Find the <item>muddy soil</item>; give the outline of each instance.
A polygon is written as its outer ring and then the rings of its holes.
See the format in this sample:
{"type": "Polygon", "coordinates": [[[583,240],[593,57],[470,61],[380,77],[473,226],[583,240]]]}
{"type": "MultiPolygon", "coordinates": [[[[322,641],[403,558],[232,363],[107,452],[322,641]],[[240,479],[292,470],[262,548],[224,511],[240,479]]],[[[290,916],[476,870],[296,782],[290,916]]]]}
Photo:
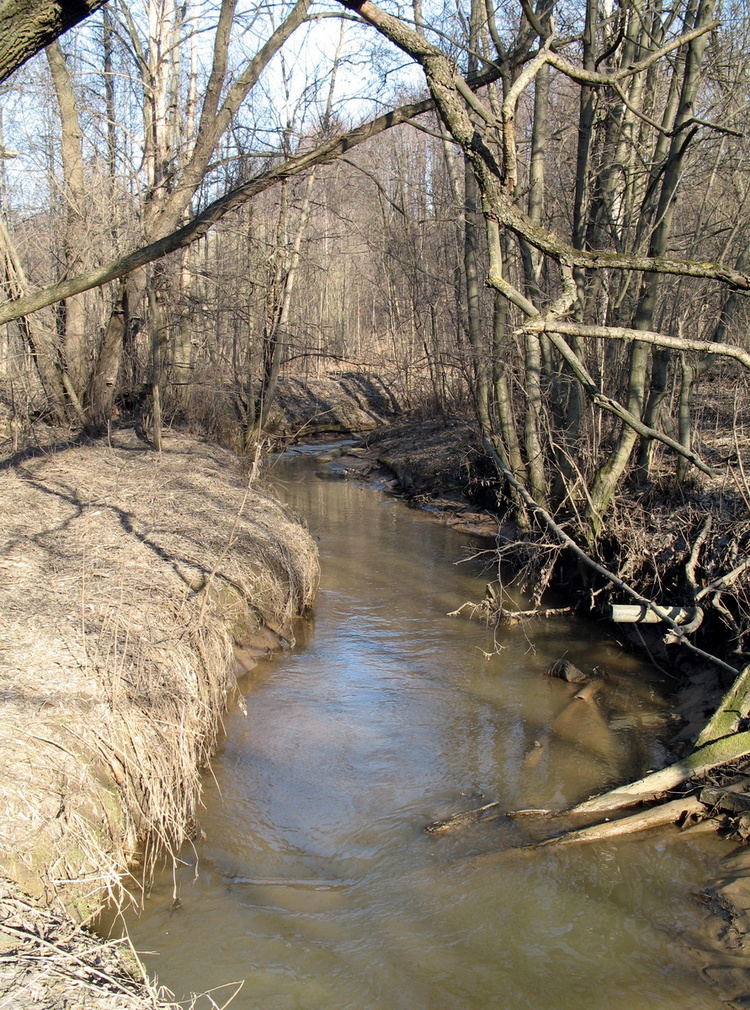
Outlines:
{"type": "Polygon", "coordinates": [[[430,512],[441,522],[465,532],[494,537],[500,531],[511,532],[498,513],[493,489],[497,481],[469,423],[463,420],[443,421],[429,420],[418,422],[402,422],[382,427],[365,434],[356,446],[347,446],[321,457],[331,475],[360,481],[403,496],[411,506],[430,512]]]}

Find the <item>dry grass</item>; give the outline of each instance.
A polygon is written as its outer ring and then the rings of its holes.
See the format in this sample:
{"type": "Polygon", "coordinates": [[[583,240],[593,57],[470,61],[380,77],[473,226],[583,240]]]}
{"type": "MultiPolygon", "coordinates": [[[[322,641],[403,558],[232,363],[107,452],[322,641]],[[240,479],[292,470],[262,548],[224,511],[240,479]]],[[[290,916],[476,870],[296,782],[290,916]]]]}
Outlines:
{"type": "Polygon", "coordinates": [[[0,1010],[84,1010],[180,1010],[167,993],[155,990],[144,976],[138,961],[130,952],[126,941],[103,941],[87,932],[68,919],[55,914],[20,896],[11,882],[0,879],[0,1010]]]}
{"type": "Polygon", "coordinates": [[[33,456],[0,471],[4,542],[0,568],[0,871],[79,920],[94,912],[105,889],[117,895],[123,876],[141,861],[147,871],[158,850],[174,852],[189,834],[200,793],[200,774],[215,743],[225,705],[234,687],[232,645],[248,640],[263,622],[282,628],[310,605],[318,581],[315,544],[279,503],[248,482],[230,454],[190,439],[170,435],[160,457],[126,431],[106,441],[33,456]]]}

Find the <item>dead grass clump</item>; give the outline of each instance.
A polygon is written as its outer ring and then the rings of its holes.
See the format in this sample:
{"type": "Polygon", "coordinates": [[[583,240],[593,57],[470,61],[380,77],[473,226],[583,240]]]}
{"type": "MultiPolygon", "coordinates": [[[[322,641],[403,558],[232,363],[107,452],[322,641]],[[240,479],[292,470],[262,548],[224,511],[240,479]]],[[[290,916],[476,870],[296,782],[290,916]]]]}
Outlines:
{"type": "Polygon", "coordinates": [[[284,627],[311,604],[317,581],[317,551],[312,541],[280,504],[241,474],[232,455],[188,438],[169,436],[161,456],[146,448],[131,432],[122,432],[107,441],[25,459],[0,473],[5,542],[0,567],[0,871],[80,919],[95,911],[106,888],[115,894],[136,857],[149,865],[159,849],[174,852],[189,834],[200,793],[200,773],[214,746],[227,699],[234,686],[232,648],[265,622],[284,627]]]}
{"type": "Polygon", "coordinates": [[[11,1006],[3,997],[10,993],[14,1010],[58,1010],[63,1007],[84,1007],[88,1010],[178,1010],[178,1004],[164,1000],[147,981],[134,958],[129,957],[126,941],[104,941],[86,932],[70,920],[43,909],[19,894],[11,882],[0,878],[0,1006],[11,1006]]]}

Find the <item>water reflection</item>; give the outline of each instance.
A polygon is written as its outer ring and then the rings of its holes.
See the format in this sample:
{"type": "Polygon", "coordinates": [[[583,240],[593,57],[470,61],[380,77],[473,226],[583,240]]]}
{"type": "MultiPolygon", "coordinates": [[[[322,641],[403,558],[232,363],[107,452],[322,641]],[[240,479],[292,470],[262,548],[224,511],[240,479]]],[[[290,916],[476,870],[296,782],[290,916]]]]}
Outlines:
{"type": "Polygon", "coordinates": [[[185,854],[181,872],[158,879],[145,914],[129,925],[137,947],[160,952],[145,961],[180,997],[237,979],[244,982],[233,1008],[328,1010],[452,1010],[456,1008],[710,1008],[720,1001],[700,980],[680,933],[693,931],[701,913],[692,893],[703,877],[712,846],[654,840],[528,854],[510,850],[527,839],[521,825],[503,819],[448,837],[429,837],[421,828],[438,817],[493,799],[511,807],[564,805],[659,761],[668,711],[652,673],[587,627],[559,620],[503,631],[496,653],[491,631],[445,615],[468,599],[481,598],[487,577],[480,560],[456,566],[467,550],[483,546],[390,499],[346,483],[318,480],[312,463],[280,463],[273,480],[319,538],[324,570],[313,632],[294,653],[265,665],[245,681],[248,714],[229,716],[225,743],[206,782],[201,824],[206,840],[185,854]],[[541,675],[563,653],[586,671],[599,664],[611,674],[605,688],[591,700],[576,700],[576,687],[541,675]],[[175,887],[183,906],[170,913],[175,887]]]}

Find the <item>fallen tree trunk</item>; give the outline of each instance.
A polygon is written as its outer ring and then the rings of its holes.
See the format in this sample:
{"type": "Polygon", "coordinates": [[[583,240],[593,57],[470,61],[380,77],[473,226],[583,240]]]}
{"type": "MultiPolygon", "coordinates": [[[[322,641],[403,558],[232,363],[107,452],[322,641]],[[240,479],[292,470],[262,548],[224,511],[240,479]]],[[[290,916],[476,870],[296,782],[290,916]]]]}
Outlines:
{"type": "Polygon", "coordinates": [[[685,758],[637,781],[595,797],[576,806],[566,813],[585,814],[619,810],[638,803],[651,802],[689,779],[703,775],[721,766],[750,756],[750,731],[737,732],[739,725],[750,709],[750,664],[740,672],[715,713],[697,739],[695,749],[685,758]]]}
{"type": "Polygon", "coordinates": [[[531,844],[523,847],[536,849],[550,846],[605,841],[630,835],[655,828],[684,821],[686,816],[705,813],[706,807],[696,796],[687,796],[614,821],[604,821],[531,844]]]}
{"type": "MultiPolygon", "coordinates": [[[[605,816],[639,804],[658,803],[671,791],[691,779],[700,777],[718,768],[750,757],[750,730],[736,731],[741,719],[747,715],[750,704],[750,664],[739,675],[714,715],[698,738],[698,746],[683,759],[638,780],[596,796],[565,810],[523,809],[507,812],[505,816],[515,819],[530,817],[559,818],[605,816]]],[[[652,826],[670,822],[677,807],[692,812],[704,808],[709,797],[704,789],[704,804],[697,799],[673,800],[631,816],[574,830],[555,838],[536,843],[532,847],[556,843],[566,839],[577,841],[602,840],[640,831],[652,826]]],[[[483,811],[497,808],[498,804],[492,803],[473,811],[464,812],[427,828],[433,834],[476,823],[483,818],[483,811]]],[[[575,699],[563,714],[574,708],[575,699]]],[[[527,758],[536,756],[533,750],[527,758]]],[[[583,694],[585,688],[575,698],[583,694]]]]}
{"type": "Polygon", "coordinates": [[[639,780],[592,798],[565,811],[566,815],[605,813],[622,809],[640,803],[652,802],[660,798],[666,793],[692,778],[703,775],[721,766],[750,756],[750,730],[711,742],[692,752],[685,758],[659,771],[650,774],[639,780]]]}

